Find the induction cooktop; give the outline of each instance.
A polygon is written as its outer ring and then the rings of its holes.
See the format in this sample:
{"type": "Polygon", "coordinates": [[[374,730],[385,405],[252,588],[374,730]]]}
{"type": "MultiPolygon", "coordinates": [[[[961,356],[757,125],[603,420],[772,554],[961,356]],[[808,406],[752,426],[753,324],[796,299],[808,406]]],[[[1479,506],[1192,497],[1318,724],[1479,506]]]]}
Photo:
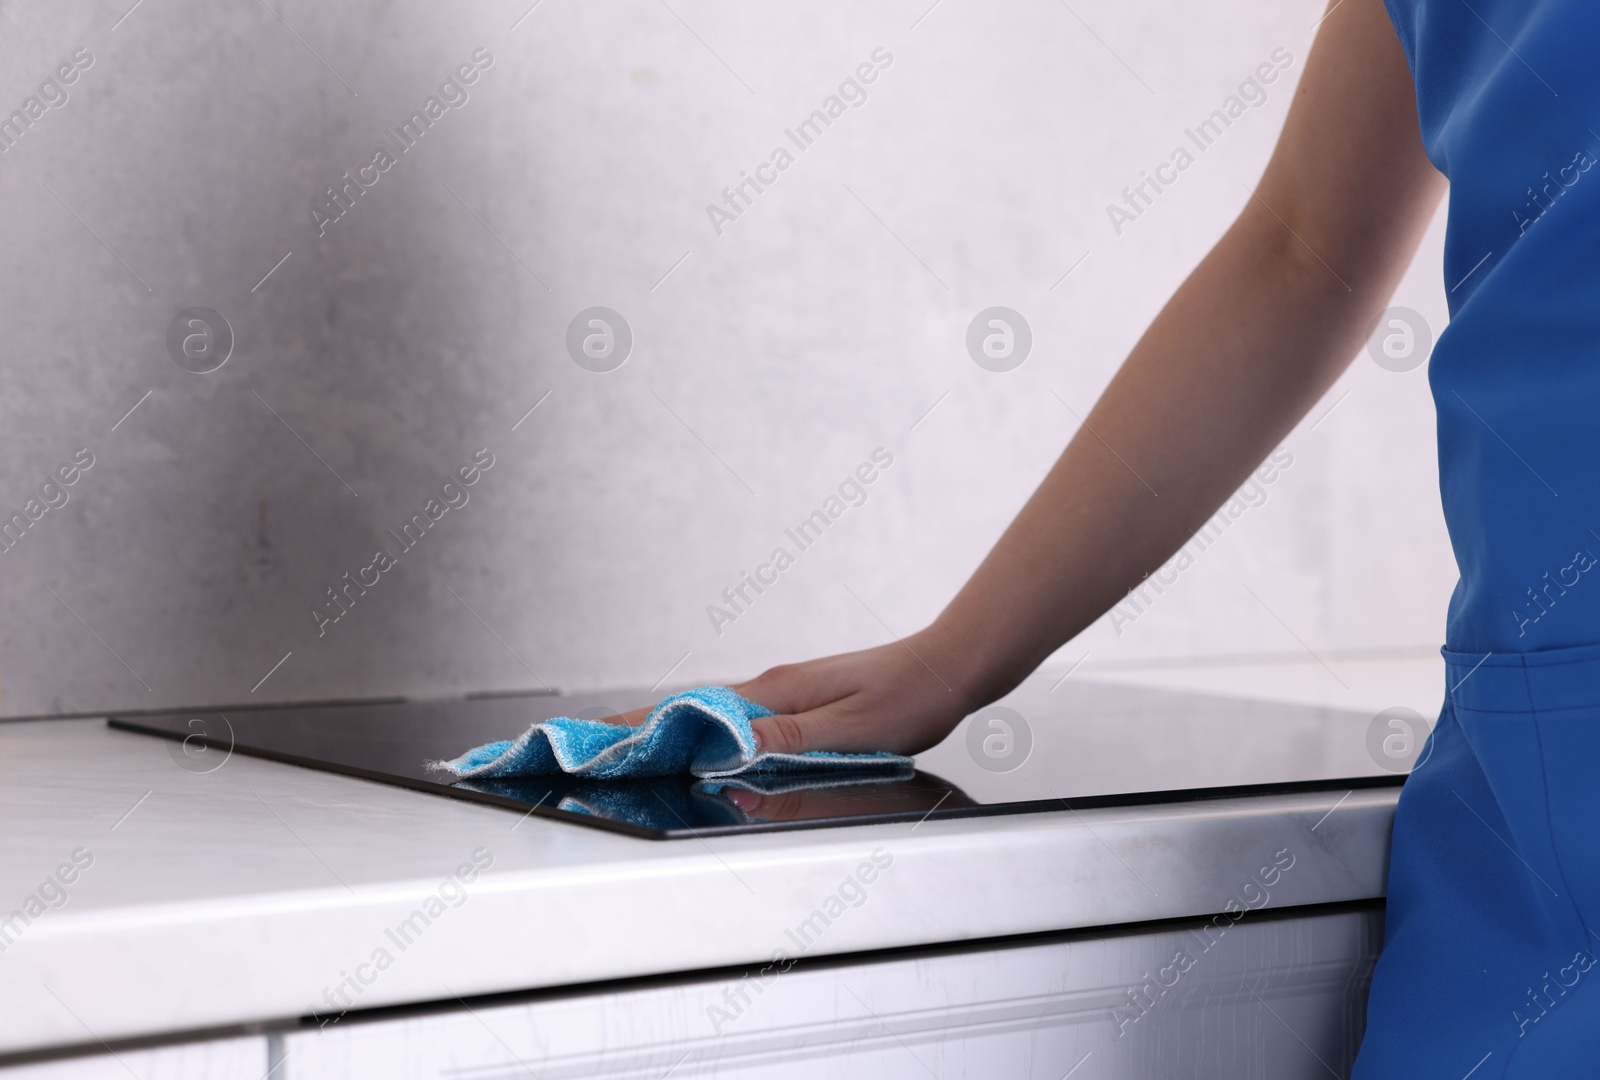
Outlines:
{"type": "Polygon", "coordinates": [[[799,779],[705,781],[688,776],[626,781],[598,781],[564,777],[455,782],[425,765],[495,739],[515,738],[532,723],[562,715],[601,719],[659,700],[661,693],[474,695],[464,699],[259,707],[112,717],[111,727],[179,740],[178,764],[197,772],[215,770],[235,752],[653,839],[866,823],[1163,803],[1237,796],[1399,785],[1404,777],[1384,767],[1369,749],[1370,715],[1347,711],[1036,676],[996,704],[968,716],[944,742],[919,756],[911,774],[867,781],[858,774],[811,774],[799,779]]]}

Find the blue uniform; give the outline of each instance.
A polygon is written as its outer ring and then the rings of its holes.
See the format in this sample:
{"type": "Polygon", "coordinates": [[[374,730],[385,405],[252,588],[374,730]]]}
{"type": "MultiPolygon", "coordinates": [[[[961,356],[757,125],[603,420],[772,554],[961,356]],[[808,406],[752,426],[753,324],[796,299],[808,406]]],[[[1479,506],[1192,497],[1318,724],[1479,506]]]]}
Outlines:
{"type": "Polygon", "coordinates": [[[1448,610],[1446,700],[1428,752],[1403,789],[1394,829],[1385,948],[1374,973],[1366,1033],[1355,1078],[1552,1078],[1600,1074],[1600,168],[1600,0],[1386,0],[1412,70],[1425,150],[1451,183],[1444,275],[1452,317],[1429,362],[1437,410],[1442,501],[1461,576],[1448,610]]]}

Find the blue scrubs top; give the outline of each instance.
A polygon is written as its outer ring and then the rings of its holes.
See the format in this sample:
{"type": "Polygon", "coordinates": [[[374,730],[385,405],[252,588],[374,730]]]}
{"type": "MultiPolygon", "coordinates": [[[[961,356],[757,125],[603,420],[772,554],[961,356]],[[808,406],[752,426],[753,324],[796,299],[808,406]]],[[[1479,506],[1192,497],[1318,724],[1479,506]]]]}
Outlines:
{"type": "Polygon", "coordinates": [[[1355,1079],[1600,1076],[1600,167],[1600,0],[1386,0],[1414,77],[1422,138],[1432,162],[1451,179],[1445,270],[1451,318],[1431,357],[1443,505],[1461,576],[1448,610],[1445,704],[1425,752],[1403,788],[1394,824],[1383,952],[1375,969],[1355,1079]]]}
{"type": "Polygon", "coordinates": [[[1600,642],[1600,284],[1600,96],[1600,4],[1593,0],[1386,0],[1415,78],[1421,132],[1427,154],[1451,182],[1444,274],[1451,318],[1431,357],[1430,376],[1437,406],[1443,505],[1461,576],[1450,606],[1446,642],[1461,651],[1525,651],[1600,642]]]}

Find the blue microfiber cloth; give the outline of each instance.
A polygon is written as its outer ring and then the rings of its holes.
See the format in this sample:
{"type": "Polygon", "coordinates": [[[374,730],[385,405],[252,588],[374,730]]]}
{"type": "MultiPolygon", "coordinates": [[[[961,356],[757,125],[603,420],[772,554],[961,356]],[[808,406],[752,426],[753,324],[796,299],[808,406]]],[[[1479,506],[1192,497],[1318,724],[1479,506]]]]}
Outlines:
{"type": "Polygon", "coordinates": [[[854,754],[815,751],[799,754],[758,752],[750,721],[774,713],[726,688],[707,685],[662,700],[639,727],[562,716],[534,724],[518,740],[491,742],[452,760],[432,762],[430,767],[467,779],[539,776],[563,773],[595,779],[616,779],[690,774],[705,778],[841,769],[902,772],[913,764],[910,758],[888,753],[854,754]]]}

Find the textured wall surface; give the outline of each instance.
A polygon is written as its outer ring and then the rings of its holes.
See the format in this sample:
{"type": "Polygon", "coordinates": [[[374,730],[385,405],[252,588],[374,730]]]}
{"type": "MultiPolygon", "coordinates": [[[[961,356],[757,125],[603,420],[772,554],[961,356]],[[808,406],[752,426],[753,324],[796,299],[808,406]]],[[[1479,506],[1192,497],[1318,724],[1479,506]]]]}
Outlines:
{"type": "MultiPolygon", "coordinates": [[[[70,4],[0,2],[0,113],[24,112],[0,159],[0,510],[27,519],[0,558],[0,658],[7,715],[188,704],[718,679],[911,631],[936,614],[1037,482],[1160,304],[1246,201],[1281,123],[1319,14],[1313,3],[1044,0],[753,4],[722,0],[387,0],[91,0],[70,4]],[[1280,48],[1284,71],[1138,218],[1117,229],[1106,211],[1280,48]],[[1023,313],[1034,338],[1027,362],[1007,373],[984,370],[967,353],[967,324],[996,304],[1023,313]],[[225,316],[235,341],[225,365],[202,375],[175,363],[167,338],[176,314],[199,305],[225,316]],[[622,313],[633,341],[621,367],[592,372],[568,354],[568,323],[596,305],[622,313]],[[795,557],[763,593],[715,621],[707,609],[783,546],[795,557]],[[773,180],[731,221],[706,209],[758,167],[773,180]],[[785,134],[838,93],[842,112],[806,146],[785,134]],[[326,593],[349,574],[373,583],[335,623],[326,593]],[[842,512],[802,552],[784,531],[829,506],[842,512]],[[324,194],[383,149],[391,158],[333,207],[324,194]],[[893,463],[833,505],[827,499],[878,449],[893,463]],[[387,133],[430,105],[440,114],[413,147],[387,133]],[[437,519],[409,550],[390,531],[431,510],[437,519]],[[93,459],[70,486],[46,483],[83,450],[93,459]],[[477,454],[475,484],[443,488],[477,454]],[[873,81],[839,88],[864,63],[873,81]]],[[[1101,664],[1204,655],[1417,648],[1437,644],[1453,570],[1437,502],[1426,368],[1391,373],[1364,355],[1288,441],[1292,462],[1137,619],[1104,620],[1062,653],[1101,664]]],[[[1437,222],[1396,301],[1443,325],[1437,222]]]]}

